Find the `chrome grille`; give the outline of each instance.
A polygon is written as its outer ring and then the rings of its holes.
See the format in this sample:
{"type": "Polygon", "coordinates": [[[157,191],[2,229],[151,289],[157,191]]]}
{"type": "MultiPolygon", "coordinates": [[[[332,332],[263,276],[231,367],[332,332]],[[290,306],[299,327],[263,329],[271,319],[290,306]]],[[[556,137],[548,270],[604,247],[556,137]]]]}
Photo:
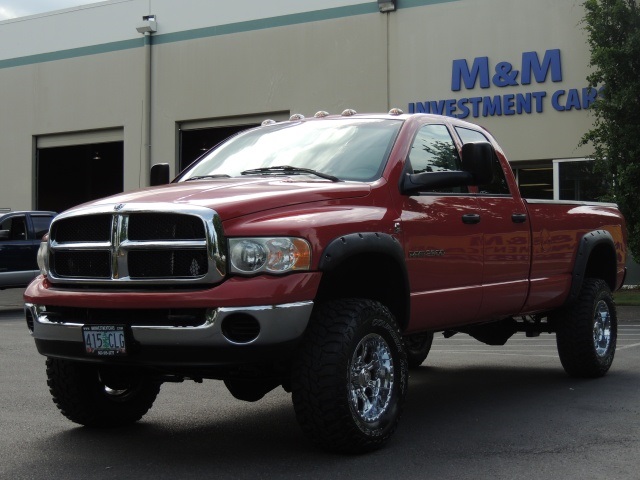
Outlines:
{"type": "Polygon", "coordinates": [[[80,217],[74,217],[61,220],[55,223],[52,227],[51,235],[59,242],[82,242],[109,241],[111,237],[111,229],[112,215],[108,214],[80,217]]]}
{"type": "Polygon", "coordinates": [[[108,279],[112,276],[110,267],[111,261],[111,256],[109,251],[70,251],[56,251],[52,256],[51,267],[60,277],[87,277],[104,278],[108,279]]]}
{"type": "Polygon", "coordinates": [[[115,282],[134,283],[218,283],[225,275],[225,246],[220,219],[214,211],[200,207],[184,207],[171,204],[142,204],[120,205],[91,207],[59,215],[52,224],[49,242],[50,248],[50,280],[54,283],[70,283],[111,284],[115,282]]]}
{"type": "Polygon", "coordinates": [[[131,251],[128,256],[129,277],[134,278],[186,277],[198,277],[204,275],[207,271],[207,264],[206,251],[203,249],[190,249],[188,250],[163,250],[145,251],[141,250],[131,251]]]}
{"type": "Polygon", "coordinates": [[[204,224],[200,218],[186,215],[157,213],[136,213],[129,215],[128,230],[128,236],[129,240],[144,240],[205,239],[204,224]]]}

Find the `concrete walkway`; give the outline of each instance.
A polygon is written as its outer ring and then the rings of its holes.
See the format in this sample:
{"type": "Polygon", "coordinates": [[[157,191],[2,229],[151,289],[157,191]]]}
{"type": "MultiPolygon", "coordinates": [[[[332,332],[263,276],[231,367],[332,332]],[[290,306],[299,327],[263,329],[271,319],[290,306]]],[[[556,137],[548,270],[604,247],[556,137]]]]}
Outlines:
{"type": "MultiPolygon", "coordinates": [[[[23,306],[22,294],[24,290],[20,288],[0,290],[0,312],[3,311],[22,310],[23,306]]],[[[635,306],[631,307],[625,306],[618,306],[618,312],[619,322],[624,323],[640,323],[640,306],[635,306]]]]}

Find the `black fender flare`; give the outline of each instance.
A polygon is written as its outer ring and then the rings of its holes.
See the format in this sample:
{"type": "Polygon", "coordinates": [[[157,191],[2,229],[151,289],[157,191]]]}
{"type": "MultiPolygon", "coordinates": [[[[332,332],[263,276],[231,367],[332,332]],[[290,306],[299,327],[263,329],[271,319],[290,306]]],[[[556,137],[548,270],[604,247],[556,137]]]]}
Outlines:
{"type": "MultiPolygon", "coordinates": [[[[603,245],[609,245],[615,254],[615,243],[611,234],[605,230],[601,229],[586,233],[581,239],[579,243],[572,274],[572,283],[570,293],[566,303],[570,303],[577,299],[581,289],[585,276],[586,269],[592,252],[597,246],[603,245]]],[[[610,284],[609,278],[604,280],[610,284]]],[[[615,273],[617,266],[614,266],[615,273]]],[[[616,286],[611,286],[612,290],[616,286]]],[[[615,282],[615,274],[614,276],[614,284],[615,282]]]]}
{"type": "MultiPolygon", "coordinates": [[[[319,270],[323,272],[330,272],[339,267],[345,261],[354,256],[364,254],[383,254],[392,258],[398,265],[402,274],[403,290],[407,292],[406,298],[404,304],[404,308],[408,319],[410,308],[410,295],[409,278],[406,264],[404,251],[401,244],[396,238],[389,234],[378,232],[361,232],[344,235],[336,238],[331,241],[324,250],[319,262],[319,270]]],[[[400,320],[400,323],[405,323],[400,320]]]]}

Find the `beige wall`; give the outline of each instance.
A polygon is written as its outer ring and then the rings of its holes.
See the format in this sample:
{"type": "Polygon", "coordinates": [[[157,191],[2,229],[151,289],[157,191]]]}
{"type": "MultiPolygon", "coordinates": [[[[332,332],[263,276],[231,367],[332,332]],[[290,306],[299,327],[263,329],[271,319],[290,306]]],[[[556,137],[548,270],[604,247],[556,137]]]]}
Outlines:
{"type": "Polygon", "coordinates": [[[391,103],[407,108],[409,102],[547,91],[547,95],[543,100],[544,113],[473,118],[469,117],[465,120],[483,125],[495,135],[512,161],[578,157],[584,156],[591,151],[586,148],[578,148],[580,138],[590,127],[592,119],[585,110],[557,111],[552,108],[551,97],[554,91],[586,87],[589,58],[589,51],[585,35],[580,26],[583,10],[581,2],[569,0],[464,0],[425,7],[401,9],[390,17],[390,77],[391,103]],[[497,88],[493,83],[489,89],[476,88],[470,91],[465,89],[455,92],[451,91],[452,63],[454,59],[467,59],[470,66],[475,57],[489,56],[490,74],[495,74],[494,68],[499,62],[508,61],[519,71],[523,52],[537,51],[542,60],[545,50],[560,49],[561,55],[563,81],[555,83],[549,79],[544,83],[497,88]]]}
{"type": "Polygon", "coordinates": [[[268,112],[302,113],[308,117],[320,109],[336,113],[348,108],[364,111],[386,111],[386,20],[383,14],[371,14],[293,26],[289,26],[158,45],[153,48],[153,119],[152,154],[155,162],[175,163],[176,136],[170,134],[175,130],[177,122],[198,119],[228,118],[229,123],[236,123],[234,117],[253,116],[268,118],[268,112]]]}
{"type": "MultiPolygon", "coordinates": [[[[431,3],[386,14],[377,13],[375,3],[353,0],[352,5],[371,3],[372,12],[352,14],[343,17],[220,35],[197,35],[192,40],[166,40],[152,47],[152,163],[169,162],[175,174],[178,123],[202,119],[239,124],[243,116],[260,118],[272,112],[313,114],[320,109],[336,114],[348,107],[361,112],[386,111],[390,105],[407,110],[410,102],[547,90],[544,114],[517,115],[467,120],[487,126],[498,139],[512,161],[580,157],[589,152],[576,146],[592,120],[586,111],[557,112],[550,107],[550,95],[554,90],[585,87],[589,52],[579,23],[582,15],[581,2],[570,0],[462,0],[431,3]],[[451,92],[451,66],[454,59],[488,56],[492,69],[499,61],[509,61],[518,69],[523,51],[536,51],[542,56],[547,49],[561,49],[563,82],[451,92]]],[[[3,67],[10,49],[0,50],[0,208],[33,209],[34,138],[43,135],[109,128],[124,128],[125,191],[147,183],[147,167],[142,158],[144,94],[144,48],[129,45],[126,49],[17,66],[3,67]]],[[[169,0],[126,0],[81,11],[83,22],[105,18],[115,23],[118,11],[127,12],[127,29],[115,28],[113,42],[141,42],[132,17],[147,13],[158,13],[158,39],[165,33],[164,24],[178,30],[190,24],[169,0]]],[[[74,12],[23,21],[25,29],[34,21],[42,31],[54,32],[72,22],[74,12]]],[[[32,37],[31,55],[46,52],[47,39],[32,37]]],[[[15,21],[8,30],[0,21],[0,38],[18,36],[15,21]]],[[[289,1],[280,6],[300,14],[300,3],[289,1]]],[[[349,0],[333,0],[329,7],[349,7],[349,0]]],[[[305,11],[322,8],[322,1],[305,4],[305,11]]],[[[259,0],[242,0],[242,7],[249,10],[259,0]]],[[[110,29],[100,24],[101,40],[110,29]]],[[[207,9],[210,3],[198,0],[199,9],[207,9]]],[[[205,16],[193,17],[201,29],[205,16]]],[[[229,21],[242,21],[243,15],[229,16],[229,21]]]]}
{"type": "Polygon", "coordinates": [[[35,140],[38,136],[119,127],[124,127],[125,145],[125,190],[139,187],[141,126],[144,77],[142,48],[123,51],[4,69],[0,69],[0,85],[11,85],[0,92],[0,163],[2,172],[0,176],[0,207],[15,209],[33,209],[33,202],[35,140]]]}

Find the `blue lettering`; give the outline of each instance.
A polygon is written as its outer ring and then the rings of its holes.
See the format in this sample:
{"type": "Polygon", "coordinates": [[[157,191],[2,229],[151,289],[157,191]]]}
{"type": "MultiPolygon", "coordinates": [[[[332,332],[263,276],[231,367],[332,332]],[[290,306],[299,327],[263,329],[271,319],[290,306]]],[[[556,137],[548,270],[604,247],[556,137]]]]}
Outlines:
{"type": "Polygon", "coordinates": [[[429,112],[428,107],[428,102],[416,102],[415,105],[415,109],[413,108],[414,104],[409,104],[409,113],[427,113],[429,112]]]}
{"type": "Polygon", "coordinates": [[[564,96],[565,94],[565,90],[559,90],[555,92],[554,93],[552,97],[552,106],[558,111],[564,111],[565,107],[559,104],[559,97],[564,96]]]}
{"type": "Polygon", "coordinates": [[[455,116],[456,104],[456,100],[454,99],[449,99],[445,101],[446,109],[446,115],[449,116],[455,116]]]}
{"type": "Polygon", "coordinates": [[[496,115],[502,115],[502,111],[501,96],[497,95],[492,98],[486,95],[483,99],[483,115],[484,117],[496,115]]]}
{"type": "Polygon", "coordinates": [[[470,70],[466,59],[461,59],[453,60],[452,71],[452,76],[451,91],[457,91],[461,90],[461,81],[464,82],[466,89],[474,89],[479,76],[480,80],[480,88],[489,88],[490,86],[489,68],[488,57],[475,57],[471,70],[470,70]]]}
{"type": "Polygon", "coordinates": [[[442,100],[438,101],[433,101],[429,102],[429,109],[430,111],[426,113],[431,113],[435,114],[442,115],[444,114],[445,100],[442,100]]]}
{"type": "Polygon", "coordinates": [[[470,113],[470,110],[467,104],[469,100],[468,98],[463,98],[458,101],[457,105],[458,109],[462,112],[457,115],[457,118],[463,119],[468,117],[470,113]]]}
{"type": "Polygon", "coordinates": [[[546,97],[546,92],[542,91],[538,92],[533,92],[532,95],[535,100],[536,108],[536,113],[542,113],[543,111],[543,98],[546,97]]]}
{"type": "Polygon", "coordinates": [[[511,94],[508,94],[503,96],[504,107],[503,112],[504,110],[504,115],[514,115],[515,113],[514,106],[515,100],[514,102],[515,95],[511,94]]]}
{"type": "Polygon", "coordinates": [[[513,70],[513,66],[508,62],[500,62],[495,68],[496,74],[493,76],[492,80],[495,86],[499,87],[512,86],[516,86],[519,84],[516,80],[519,72],[517,70],[513,70]]]}
{"type": "Polygon", "coordinates": [[[566,110],[569,111],[574,108],[577,110],[581,110],[580,96],[577,89],[570,89],[567,95],[566,110]]]}
{"type": "Polygon", "coordinates": [[[524,52],[522,55],[522,67],[521,84],[526,85],[531,84],[531,75],[533,74],[537,83],[544,83],[551,69],[551,79],[554,83],[562,81],[561,61],[559,48],[545,51],[545,54],[541,65],[537,52],[524,52]]]}
{"type": "Polygon", "coordinates": [[[532,96],[530,92],[524,95],[519,92],[516,96],[516,111],[519,115],[523,113],[531,114],[531,104],[532,96]]]}
{"type": "Polygon", "coordinates": [[[480,115],[479,110],[480,103],[482,102],[482,97],[473,97],[469,99],[469,100],[472,105],[473,109],[473,117],[477,119],[480,115]]]}
{"type": "Polygon", "coordinates": [[[597,90],[595,88],[589,87],[582,89],[582,108],[587,109],[596,101],[598,94],[597,90]]]}

